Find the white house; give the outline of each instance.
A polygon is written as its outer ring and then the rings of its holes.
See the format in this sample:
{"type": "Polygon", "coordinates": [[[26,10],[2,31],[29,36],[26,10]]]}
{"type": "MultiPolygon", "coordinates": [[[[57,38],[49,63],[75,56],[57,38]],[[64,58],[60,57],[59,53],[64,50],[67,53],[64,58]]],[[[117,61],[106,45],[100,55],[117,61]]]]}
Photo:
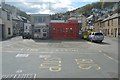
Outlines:
{"type": "Polygon", "coordinates": [[[31,17],[31,22],[33,26],[33,38],[48,38],[49,36],[49,25],[48,27],[50,20],[49,14],[32,14],[31,17]]]}
{"type": "Polygon", "coordinates": [[[13,32],[11,31],[13,31],[12,24],[12,18],[11,13],[3,8],[0,8],[1,13],[0,17],[1,15],[2,22],[1,20],[2,24],[1,28],[2,30],[2,37],[3,39],[7,39],[13,36],[13,32]]]}
{"type": "Polygon", "coordinates": [[[31,22],[27,20],[27,21],[28,22],[24,23],[24,28],[23,33],[30,33],[32,36],[32,27],[31,22]]]}

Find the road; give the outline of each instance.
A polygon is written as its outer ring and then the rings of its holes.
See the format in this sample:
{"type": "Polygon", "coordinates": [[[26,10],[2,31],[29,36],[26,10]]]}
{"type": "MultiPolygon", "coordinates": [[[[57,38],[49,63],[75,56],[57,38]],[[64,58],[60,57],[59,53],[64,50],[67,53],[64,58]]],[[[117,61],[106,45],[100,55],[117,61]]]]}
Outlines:
{"type": "Polygon", "coordinates": [[[117,78],[118,76],[118,45],[117,47],[118,42],[113,40],[108,39],[110,38],[104,38],[106,39],[102,42],[104,43],[96,43],[83,40],[38,40],[26,39],[22,39],[21,37],[17,37],[6,41],[1,42],[2,46],[0,48],[2,48],[2,74],[3,78],[12,78],[10,77],[17,78],[117,78]]]}

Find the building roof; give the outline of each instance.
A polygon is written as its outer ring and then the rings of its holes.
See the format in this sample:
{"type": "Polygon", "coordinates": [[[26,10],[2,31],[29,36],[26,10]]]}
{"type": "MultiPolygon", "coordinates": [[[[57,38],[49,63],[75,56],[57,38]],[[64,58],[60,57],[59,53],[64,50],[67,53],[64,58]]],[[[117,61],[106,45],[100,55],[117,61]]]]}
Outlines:
{"type": "Polygon", "coordinates": [[[72,17],[67,20],[77,20],[76,17],[72,17]]]}
{"type": "Polygon", "coordinates": [[[23,21],[21,17],[19,16],[13,15],[12,18],[14,20],[23,21]]]}
{"type": "Polygon", "coordinates": [[[49,14],[29,14],[32,16],[49,16],[49,14]]]}
{"type": "Polygon", "coordinates": [[[19,20],[17,16],[13,16],[12,19],[15,20],[19,20]]]}
{"type": "Polygon", "coordinates": [[[44,23],[35,23],[34,25],[38,27],[38,26],[42,27],[40,26],[46,26],[48,24],[44,23]]]}
{"type": "Polygon", "coordinates": [[[50,23],[66,23],[66,21],[64,20],[50,20],[50,23]]]}
{"type": "Polygon", "coordinates": [[[98,18],[95,22],[101,21],[104,20],[104,17],[100,17],[102,18],[98,18]]]}
{"type": "Polygon", "coordinates": [[[78,20],[78,23],[82,23],[82,21],[80,20],[78,20]]]}
{"type": "Polygon", "coordinates": [[[119,16],[119,15],[120,14],[116,13],[111,16],[109,16],[103,20],[103,22],[109,20],[116,18],[120,17],[119,16]]]}
{"type": "Polygon", "coordinates": [[[111,17],[111,19],[116,18],[119,16],[117,12],[115,15],[114,13],[111,17]]]}
{"type": "Polygon", "coordinates": [[[90,20],[89,19],[93,18],[93,15],[91,15],[86,19],[90,20]]]}
{"type": "Polygon", "coordinates": [[[111,19],[111,16],[109,16],[103,20],[103,22],[108,20],[111,19]]]}
{"type": "Polygon", "coordinates": [[[19,20],[23,21],[22,17],[20,16],[16,16],[20,19],[19,20]]]}

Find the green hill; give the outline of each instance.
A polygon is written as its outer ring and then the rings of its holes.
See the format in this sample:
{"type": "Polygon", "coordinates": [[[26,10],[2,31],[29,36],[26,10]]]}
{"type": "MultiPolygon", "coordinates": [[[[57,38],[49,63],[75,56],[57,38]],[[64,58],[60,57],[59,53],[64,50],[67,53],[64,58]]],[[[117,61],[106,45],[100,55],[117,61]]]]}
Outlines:
{"type": "Polygon", "coordinates": [[[92,14],[92,9],[94,8],[103,10],[101,9],[105,10],[103,9],[108,8],[112,9],[113,5],[117,2],[103,2],[105,3],[101,2],[93,2],[95,3],[85,5],[85,6],[78,8],[72,11],[67,11],[69,12],[62,13],[62,16],[61,13],[59,14],[52,15],[52,19],[55,19],[55,17],[65,16],[65,18],[69,18],[70,14],[70,13],[74,13],[83,14],[87,17],[92,14]]]}

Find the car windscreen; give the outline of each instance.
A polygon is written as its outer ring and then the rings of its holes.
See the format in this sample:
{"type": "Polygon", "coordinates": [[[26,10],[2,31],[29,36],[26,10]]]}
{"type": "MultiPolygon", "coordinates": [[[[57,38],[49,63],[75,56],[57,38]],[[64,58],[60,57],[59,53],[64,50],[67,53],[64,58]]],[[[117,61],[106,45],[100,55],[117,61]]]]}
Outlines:
{"type": "Polygon", "coordinates": [[[104,35],[101,33],[95,33],[95,35],[104,35]]]}

